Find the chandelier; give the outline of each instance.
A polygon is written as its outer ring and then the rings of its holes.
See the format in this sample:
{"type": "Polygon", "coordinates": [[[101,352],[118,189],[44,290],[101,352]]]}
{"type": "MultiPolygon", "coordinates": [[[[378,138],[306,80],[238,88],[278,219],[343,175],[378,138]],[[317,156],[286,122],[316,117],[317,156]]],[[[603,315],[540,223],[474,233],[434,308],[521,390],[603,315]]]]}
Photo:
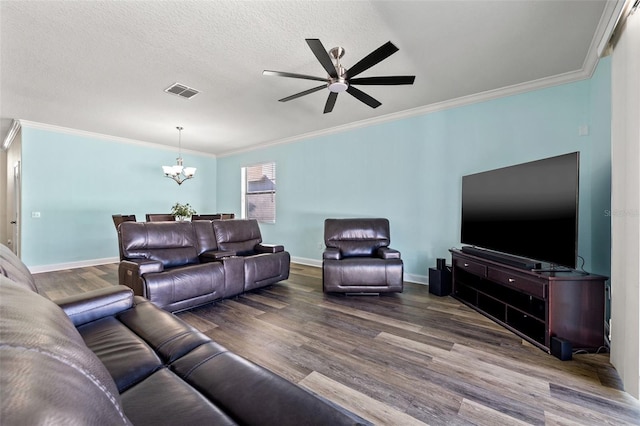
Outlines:
{"type": "Polygon", "coordinates": [[[166,177],[171,178],[177,182],[179,186],[186,180],[193,178],[197,169],[193,167],[183,167],[183,160],[181,156],[181,132],[184,128],[179,126],[175,128],[179,131],[179,155],[176,159],[176,165],[172,166],[162,166],[163,171],[166,177]]]}

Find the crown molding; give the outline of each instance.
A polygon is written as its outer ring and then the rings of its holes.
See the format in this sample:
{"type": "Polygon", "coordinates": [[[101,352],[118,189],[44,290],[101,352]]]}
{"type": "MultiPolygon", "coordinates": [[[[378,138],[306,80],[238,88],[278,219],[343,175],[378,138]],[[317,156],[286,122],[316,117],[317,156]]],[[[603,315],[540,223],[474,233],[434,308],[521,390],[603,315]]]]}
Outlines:
{"type": "Polygon", "coordinates": [[[254,151],[274,146],[296,142],[308,139],[340,133],[379,124],[405,119],[469,105],[488,101],[573,82],[590,78],[597,64],[597,58],[593,61],[589,61],[590,68],[577,70],[540,79],[474,94],[394,113],[350,123],[335,127],[307,133],[283,139],[270,141],[253,147],[220,153],[216,156],[221,158],[247,152],[254,151]]]}
{"type": "Polygon", "coordinates": [[[616,0],[616,1],[605,3],[605,12],[601,15],[601,20],[596,30],[589,54],[595,47],[595,43],[597,43],[597,50],[594,50],[598,58],[608,55],[609,53],[610,42],[614,32],[624,12],[633,2],[633,0],[616,0]]]}
{"type": "MultiPolygon", "coordinates": [[[[13,120],[18,121],[23,128],[30,128],[84,137],[99,139],[140,146],[171,151],[176,151],[176,147],[173,147],[161,144],[120,137],[82,130],[31,121],[25,120],[13,120]]],[[[217,158],[215,154],[185,149],[182,149],[182,153],[187,153],[215,158],[217,158]]]]}
{"type": "Polygon", "coordinates": [[[16,120],[14,119],[10,128],[3,142],[1,149],[5,152],[9,148],[20,131],[21,129],[21,125],[20,120],[16,120]]]}
{"type": "Polygon", "coordinates": [[[581,69],[540,79],[491,90],[407,110],[317,131],[307,133],[287,138],[269,141],[252,147],[220,153],[216,156],[220,158],[262,149],[278,145],[296,142],[303,140],[325,136],[357,129],[383,123],[405,119],[492,100],[538,90],[591,78],[597,66],[599,60],[602,56],[623,10],[625,3],[633,2],[633,0],[614,0],[605,2],[604,10],[593,37],[588,51],[581,69]]]}
{"type": "MultiPolygon", "coordinates": [[[[183,150],[183,152],[215,158],[221,158],[295,142],[349,131],[375,125],[414,117],[488,101],[578,81],[591,78],[600,58],[608,53],[609,42],[626,4],[633,3],[633,0],[612,0],[605,3],[604,10],[591,42],[589,49],[581,69],[553,76],[491,90],[450,100],[435,103],[407,110],[358,121],[322,130],[305,133],[287,138],[268,141],[249,147],[237,150],[231,150],[216,154],[191,150],[183,150]]],[[[24,120],[13,120],[12,126],[3,142],[2,149],[6,150],[10,146],[21,127],[28,127],[92,138],[96,138],[158,149],[175,150],[175,148],[165,145],[58,126],[24,120]]]]}

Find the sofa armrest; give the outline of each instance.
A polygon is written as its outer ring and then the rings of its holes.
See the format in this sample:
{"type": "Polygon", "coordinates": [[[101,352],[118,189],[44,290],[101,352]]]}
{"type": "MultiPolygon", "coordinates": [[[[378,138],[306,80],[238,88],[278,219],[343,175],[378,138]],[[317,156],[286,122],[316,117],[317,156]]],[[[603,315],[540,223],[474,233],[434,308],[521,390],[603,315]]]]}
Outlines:
{"type": "Polygon", "coordinates": [[[217,251],[211,250],[213,251],[206,251],[199,255],[199,258],[202,263],[206,263],[211,262],[218,261],[224,258],[234,256],[237,254],[236,251],[217,251]]]}
{"type": "Polygon", "coordinates": [[[257,253],[275,253],[284,251],[284,246],[280,245],[266,244],[257,244],[254,249],[257,253]]]}
{"type": "Polygon", "coordinates": [[[388,247],[381,247],[377,249],[378,258],[379,257],[383,259],[400,259],[401,255],[399,251],[388,247]]]}
{"type": "Polygon", "coordinates": [[[141,276],[147,273],[160,272],[164,272],[164,266],[162,262],[157,260],[145,259],[132,259],[128,260],[124,260],[120,263],[129,264],[134,267],[132,268],[138,270],[138,275],[141,276]]]}
{"type": "Polygon", "coordinates": [[[124,285],[132,289],[135,295],[144,296],[146,297],[146,292],[142,278],[144,274],[155,272],[162,272],[164,269],[162,262],[154,260],[144,259],[134,259],[130,260],[122,260],[119,265],[118,276],[119,274],[119,284],[124,285]]]}
{"type": "Polygon", "coordinates": [[[63,309],[76,327],[89,322],[108,316],[112,316],[133,306],[133,292],[129,287],[120,286],[108,287],[87,292],[55,300],[54,302],[63,309]]]}
{"type": "Polygon", "coordinates": [[[338,260],[342,259],[342,255],[340,249],[336,248],[331,248],[329,247],[324,250],[323,255],[323,259],[332,260],[338,260]]]}

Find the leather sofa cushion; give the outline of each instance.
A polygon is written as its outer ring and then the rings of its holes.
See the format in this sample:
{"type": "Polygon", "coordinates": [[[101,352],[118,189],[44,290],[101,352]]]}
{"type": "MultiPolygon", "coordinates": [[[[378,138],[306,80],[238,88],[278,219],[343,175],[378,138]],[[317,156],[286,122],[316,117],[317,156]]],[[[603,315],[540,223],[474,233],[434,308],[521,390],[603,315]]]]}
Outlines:
{"type": "Polygon", "coordinates": [[[200,255],[206,252],[214,252],[218,250],[217,243],[213,228],[211,221],[207,220],[197,220],[191,222],[194,229],[196,236],[198,244],[198,249],[197,253],[200,255]]]}
{"type": "Polygon", "coordinates": [[[244,257],[244,291],[248,291],[256,288],[260,288],[273,283],[287,279],[289,274],[290,260],[290,253],[284,251],[270,254],[260,254],[244,257]]]}
{"type": "Polygon", "coordinates": [[[123,413],[117,388],[108,371],[93,352],[88,349],[79,333],[61,308],[51,301],[0,275],[0,310],[2,318],[0,322],[0,386],[2,393],[2,411],[0,415],[3,424],[130,424],[123,413]]]}
{"type": "Polygon", "coordinates": [[[165,367],[156,372],[146,380],[138,385],[122,393],[122,404],[129,418],[133,424],[152,425],[237,425],[233,420],[196,390],[179,378],[172,372],[165,367]]]}
{"type": "Polygon", "coordinates": [[[327,283],[343,286],[379,286],[402,285],[403,264],[401,259],[360,258],[353,257],[340,260],[325,260],[323,266],[324,282],[326,287],[327,283]]]}
{"type": "Polygon", "coordinates": [[[164,364],[170,363],[201,345],[211,341],[207,336],[194,329],[181,320],[172,315],[168,315],[154,304],[143,298],[137,297],[135,309],[122,312],[118,317],[119,321],[147,343],[158,355],[164,364]]]}
{"type": "Polygon", "coordinates": [[[212,221],[214,232],[219,250],[226,251],[234,251],[239,255],[253,254],[255,251],[255,246],[262,242],[261,234],[258,223],[255,219],[235,219],[233,220],[216,220],[212,221]]]}
{"type": "Polygon", "coordinates": [[[118,227],[124,257],[128,259],[150,259],[162,262],[165,268],[169,268],[189,264],[198,263],[198,242],[191,222],[157,222],[153,223],[139,222],[124,222],[118,227]]]}
{"type": "Polygon", "coordinates": [[[222,298],[225,280],[223,263],[219,262],[210,262],[174,268],[157,273],[149,273],[144,275],[147,293],[146,297],[160,307],[164,307],[173,303],[190,299],[205,295],[209,296],[210,301],[222,298]]]}
{"type": "Polygon", "coordinates": [[[390,242],[390,238],[389,223],[387,219],[379,218],[356,218],[352,219],[325,219],[324,237],[326,248],[336,248],[340,249],[342,256],[345,257],[355,256],[360,257],[369,257],[375,254],[378,248],[388,246],[390,242]]]}
{"type": "Polygon", "coordinates": [[[147,344],[121,323],[114,317],[107,317],[100,320],[92,322],[82,326],[78,329],[88,347],[95,353],[105,366],[117,384],[119,393],[142,381],[162,366],[162,362],[147,344]]]}
{"type": "Polygon", "coordinates": [[[145,380],[156,371],[210,340],[207,336],[199,332],[172,315],[167,315],[159,308],[144,298],[137,297],[135,309],[124,310],[118,315],[106,318],[81,326],[78,330],[91,350],[96,353],[116,382],[120,393],[145,380]]]}
{"type": "Polygon", "coordinates": [[[259,366],[233,353],[226,351],[221,352],[218,346],[203,345],[171,365],[173,371],[201,392],[232,417],[240,424],[251,424],[289,426],[304,426],[344,424],[363,424],[360,419],[348,414],[325,400],[295,385],[259,366]]]}

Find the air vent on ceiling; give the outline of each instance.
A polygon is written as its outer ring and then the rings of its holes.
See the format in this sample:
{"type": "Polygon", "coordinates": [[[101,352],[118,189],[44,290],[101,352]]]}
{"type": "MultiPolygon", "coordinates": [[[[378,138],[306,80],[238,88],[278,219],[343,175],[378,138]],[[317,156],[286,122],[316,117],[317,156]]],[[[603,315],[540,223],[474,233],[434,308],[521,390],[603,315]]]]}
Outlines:
{"type": "Polygon", "coordinates": [[[178,83],[174,83],[174,84],[167,88],[165,92],[177,95],[184,98],[189,99],[200,93],[199,91],[195,89],[178,83]]]}

